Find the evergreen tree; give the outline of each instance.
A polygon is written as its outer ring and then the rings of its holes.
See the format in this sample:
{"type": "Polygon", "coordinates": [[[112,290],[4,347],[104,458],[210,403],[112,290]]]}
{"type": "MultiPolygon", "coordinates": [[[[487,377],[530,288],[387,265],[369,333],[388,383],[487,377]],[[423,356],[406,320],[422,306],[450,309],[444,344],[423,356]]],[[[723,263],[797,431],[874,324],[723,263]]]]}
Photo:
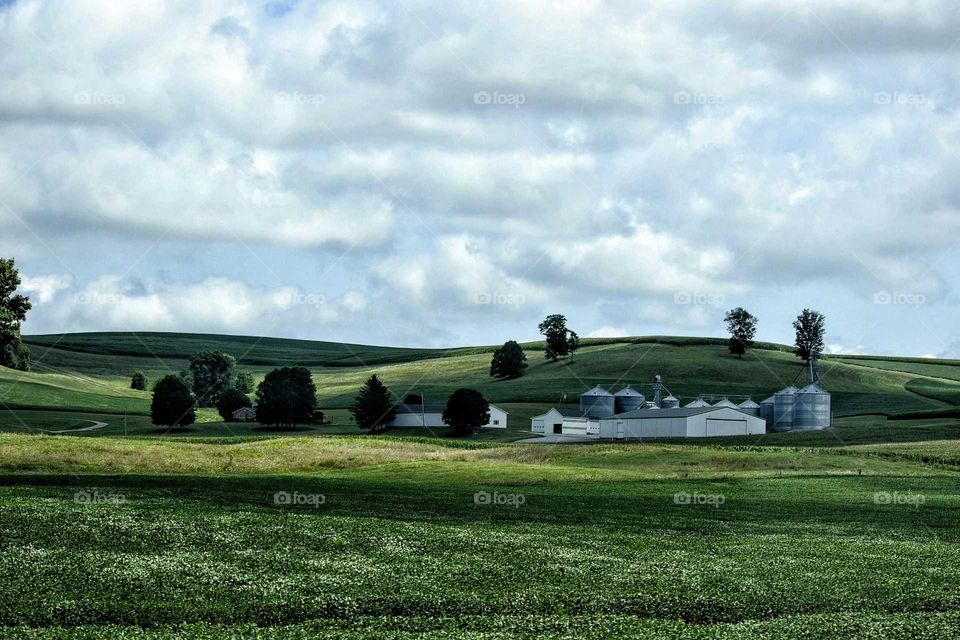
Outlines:
{"type": "Polygon", "coordinates": [[[396,412],[391,393],[376,374],[370,376],[359,391],[355,399],[354,405],[351,411],[358,426],[370,430],[376,430],[381,428],[392,420],[396,412]]]}

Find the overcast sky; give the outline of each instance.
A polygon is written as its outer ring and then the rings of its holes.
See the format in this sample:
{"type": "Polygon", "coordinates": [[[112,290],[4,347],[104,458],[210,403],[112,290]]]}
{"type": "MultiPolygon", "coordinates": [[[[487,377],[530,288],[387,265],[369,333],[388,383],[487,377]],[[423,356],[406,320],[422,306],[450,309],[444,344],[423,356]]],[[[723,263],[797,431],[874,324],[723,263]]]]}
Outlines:
{"type": "Polygon", "coordinates": [[[548,313],[565,313],[580,335],[724,335],[723,312],[741,304],[760,317],[759,338],[792,343],[791,319],[805,306],[826,313],[831,351],[960,357],[958,270],[960,263],[960,3],[928,0],[763,0],[635,2],[406,1],[132,2],[0,0],[0,255],[16,258],[34,306],[24,331],[155,330],[239,333],[398,345],[447,346],[537,338],[536,324],[548,313]]]}

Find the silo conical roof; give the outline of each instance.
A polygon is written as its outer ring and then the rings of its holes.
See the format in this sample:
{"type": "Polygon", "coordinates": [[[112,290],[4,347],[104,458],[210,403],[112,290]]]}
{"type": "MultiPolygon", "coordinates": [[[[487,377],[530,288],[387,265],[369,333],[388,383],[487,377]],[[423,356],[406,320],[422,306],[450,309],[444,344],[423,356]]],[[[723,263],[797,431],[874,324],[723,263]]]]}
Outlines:
{"type": "Polygon", "coordinates": [[[581,396],[607,397],[611,397],[614,395],[609,392],[598,385],[592,389],[581,394],[581,396]]]}

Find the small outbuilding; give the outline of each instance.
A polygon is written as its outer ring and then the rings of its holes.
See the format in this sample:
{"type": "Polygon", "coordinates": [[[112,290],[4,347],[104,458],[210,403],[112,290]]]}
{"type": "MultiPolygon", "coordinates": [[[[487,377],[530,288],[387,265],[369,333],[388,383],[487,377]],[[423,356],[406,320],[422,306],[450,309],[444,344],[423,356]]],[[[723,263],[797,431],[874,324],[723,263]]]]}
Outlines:
{"type": "Polygon", "coordinates": [[[252,407],[242,407],[232,412],[232,419],[236,422],[252,422],[256,421],[256,409],[252,407]]]}

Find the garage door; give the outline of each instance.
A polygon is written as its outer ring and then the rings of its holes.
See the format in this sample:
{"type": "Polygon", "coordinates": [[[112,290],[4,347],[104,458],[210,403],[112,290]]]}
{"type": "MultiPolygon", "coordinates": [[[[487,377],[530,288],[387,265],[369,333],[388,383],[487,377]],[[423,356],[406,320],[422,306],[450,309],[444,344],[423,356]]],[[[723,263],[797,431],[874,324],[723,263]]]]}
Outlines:
{"type": "Polygon", "coordinates": [[[735,419],[714,419],[708,418],[706,426],[707,436],[747,435],[747,421],[735,419]]]}

